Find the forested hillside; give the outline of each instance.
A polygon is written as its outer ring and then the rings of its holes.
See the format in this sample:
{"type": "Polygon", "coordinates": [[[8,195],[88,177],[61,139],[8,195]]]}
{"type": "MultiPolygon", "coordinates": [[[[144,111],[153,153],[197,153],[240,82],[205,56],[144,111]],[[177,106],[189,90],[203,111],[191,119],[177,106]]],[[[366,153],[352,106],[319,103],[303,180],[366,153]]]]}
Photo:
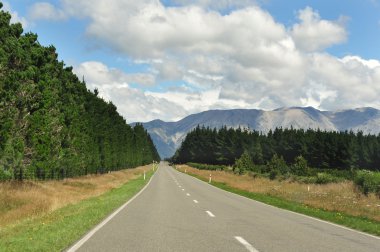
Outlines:
{"type": "Polygon", "coordinates": [[[289,165],[295,163],[297,158],[301,156],[306,160],[309,166],[316,168],[325,168],[347,170],[354,168],[358,168],[372,170],[380,170],[380,135],[365,135],[360,132],[356,134],[352,132],[329,132],[317,130],[287,129],[276,129],[266,134],[261,134],[256,131],[249,131],[238,129],[228,129],[225,127],[219,130],[202,127],[198,127],[189,133],[179,149],[177,151],[173,158],[174,163],[182,163],[193,162],[207,164],[214,164],[233,165],[237,159],[241,157],[243,153],[247,153],[254,164],[258,165],[263,164],[267,164],[275,156],[283,159],[289,165]]]}
{"type": "Polygon", "coordinates": [[[28,33],[24,34],[21,24],[10,24],[11,15],[1,10],[0,15],[0,179],[15,179],[36,178],[41,179],[70,177],[92,173],[99,173],[146,164],[159,159],[158,154],[149,135],[141,125],[130,127],[118,113],[114,105],[99,98],[96,89],[93,93],[86,89],[85,81],[81,81],[73,73],[71,67],[66,67],[64,63],[58,60],[54,46],[45,47],[40,45],[36,34],[28,33]]]}
{"type": "Polygon", "coordinates": [[[187,134],[197,126],[202,126],[219,129],[225,126],[228,128],[235,128],[242,127],[266,133],[277,128],[283,128],[308,129],[332,131],[363,131],[363,134],[380,134],[380,110],[368,107],[333,111],[321,111],[312,107],[283,107],[271,111],[256,109],[240,109],[212,110],[190,115],[176,122],[166,122],[159,120],[143,123],[143,125],[151,135],[152,139],[156,145],[160,156],[165,158],[173,156],[175,152],[180,146],[187,134]]]}

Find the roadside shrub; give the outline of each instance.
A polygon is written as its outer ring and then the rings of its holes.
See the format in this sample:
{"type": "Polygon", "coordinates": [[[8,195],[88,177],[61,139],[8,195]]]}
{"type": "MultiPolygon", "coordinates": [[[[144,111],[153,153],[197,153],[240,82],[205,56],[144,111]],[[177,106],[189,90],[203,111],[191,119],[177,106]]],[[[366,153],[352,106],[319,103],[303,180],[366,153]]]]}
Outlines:
{"type": "Polygon", "coordinates": [[[255,179],[255,178],[263,176],[259,173],[255,172],[250,172],[249,175],[251,177],[255,179]]]}
{"type": "Polygon", "coordinates": [[[277,176],[278,175],[278,171],[276,170],[271,170],[269,174],[269,178],[270,180],[274,180],[277,176]]]}
{"type": "Polygon", "coordinates": [[[234,172],[237,173],[239,173],[241,175],[245,173],[246,171],[250,171],[254,170],[254,165],[251,157],[248,152],[245,151],[241,156],[240,158],[235,160],[234,168],[234,172]]]}
{"type": "Polygon", "coordinates": [[[192,167],[195,168],[202,170],[226,170],[229,168],[226,166],[220,165],[216,165],[202,164],[189,162],[188,164],[187,162],[187,165],[192,167]]]}
{"type": "Polygon", "coordinates": [[[307,160],[301,156],[297,156],[294,161],[295,163],[290,167],[291,169],[291,173],[300,176],[305,176],[309,175],[309,168],[307,162],[307,160]]]}
{"type": "Polygon", "coordinates": [[[380,198],[380,172],[370,172],[372,171],[360,170],[362,171],[357,171],[356,176],[354,180],[355,185],[366,195],[368,195],[368,193],[374,193],[378,195],[380,198]]]}
{"type": "MultiPolygon", "coordinates": [[[[289,172],[290,170],[282,156],[279,157],[276,153],[272,158],[267,164],[267,168],[269,173],[271,173],[275,174],[274,176],[275,178],[278,173],[282,174],[285,174],[289,172]]],[[[271,178],[271,175],[270,176],[271,178]]]]}
{"type": "Polygon", "coordinates": [[[315,183],[320,184],[334,183],[337,182],[337,178],[329,174],[325,173],[318,173],[316,177],[316,179],[315,183]]]}
{"type": "Polygon", "coordinates": [[[4,181],[11,180],[13,177],[12,172],[8,170],[4,170],[3,168],[0,168],[0,181],[4,181]]]}
{"type": "Polygon", "coordinates": [[[346,170],[330,169],[329,174],[330,174],[336,177],[348,180],[354,180],[354,179],[356,175],[356,171],[354,169],[346,170]]]}
{"type": "Polygon", "coordinates": [[[234,166],[233,169],[234,174],[239,174],[240,175],[244,174],[245,171],[241,169],[238,167],[234,166]]]}
{"type": "Polygon", "coordinates": [[[317,177],[315,176],[293,176],[293,181],[295,181],[306,184],[315,184],[317,180],[317,177]]]}

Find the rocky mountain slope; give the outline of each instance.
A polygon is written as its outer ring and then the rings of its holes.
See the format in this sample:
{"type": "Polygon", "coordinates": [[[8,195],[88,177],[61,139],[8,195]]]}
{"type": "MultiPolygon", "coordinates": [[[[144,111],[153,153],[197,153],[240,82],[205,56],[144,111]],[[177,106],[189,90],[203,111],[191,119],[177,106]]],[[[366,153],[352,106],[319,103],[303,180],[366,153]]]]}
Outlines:
{"type": "Polygon", "coordinates": [[[288,128],[318,129],[330,131],[360,130],[369,134],[376,134],[380,133],[380,110],[372,108],[364,108],[336,111],[321,111],[311,107],[292,107],[288,108],[282,108],[270,111],[251,109],[215,110],[206,111],[188,116],[177,122],[166,122],[159,120],[143,123],[143,125],[150,134],[162,158],[168,157],[172,156],[181,143],[187,133],[193,129],[198,125],[214,128],[219,128],[223,126],[238,128],[236,127],[247,128],[257,130],[265,133],[277,127],[288,128]]]}

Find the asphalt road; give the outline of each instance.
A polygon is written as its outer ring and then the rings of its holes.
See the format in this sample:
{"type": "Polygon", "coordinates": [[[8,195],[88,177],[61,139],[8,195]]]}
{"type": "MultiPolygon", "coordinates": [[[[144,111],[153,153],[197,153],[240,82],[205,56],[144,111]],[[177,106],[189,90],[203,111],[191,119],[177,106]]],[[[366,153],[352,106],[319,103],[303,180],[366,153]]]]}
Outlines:
{"type": "Polygon", "coordinates": [[[190,176],[181,173],[161,162],[160,167],[144,191],[104,225],[79,247],[76,251],[234,251],[345,251],[380,251],[380,238],[368,235],[301,215],[273,207],[226,192],[211,186],[190,176]]]}

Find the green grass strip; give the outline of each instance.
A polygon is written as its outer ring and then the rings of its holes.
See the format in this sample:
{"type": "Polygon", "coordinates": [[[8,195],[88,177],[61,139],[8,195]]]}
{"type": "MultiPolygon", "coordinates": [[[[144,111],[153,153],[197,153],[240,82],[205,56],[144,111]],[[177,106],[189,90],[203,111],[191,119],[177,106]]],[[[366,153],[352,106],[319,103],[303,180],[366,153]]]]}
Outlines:
{"type": "Polygon", "coordinates": [[[43,216],[22,222],[13,226],[0,229],[0,251],[61,251],[71,245],[104,219],[115,210],[131,198],[147,184],[154,172],[150,171],[146,174],[145,182],[142,177],[129,181],[125,184],[118,188],[113,189],[99,196],[87,199],[75,204],[69,205],[43,216]]]}
{"type": "MultiPolygon", "coordinates": [[[[212,181],[211,185],[232,193],[234,193],[260,202],[280,208],[303,214],[323,220],[327,221],[361,231],[371,234],[375,235],[380,236],[380,222],[363,217],[354,216],[335,211],[329,211],[322,209],[315,208],[296,202],[291,201],[278,197],[265,194],[255,193],[246,191],[232,187],[224,183],[212,181]]],[[[205,182],[208,182],[208,179],[188,172],[186,174],[190,175],[205,182]]]]}

